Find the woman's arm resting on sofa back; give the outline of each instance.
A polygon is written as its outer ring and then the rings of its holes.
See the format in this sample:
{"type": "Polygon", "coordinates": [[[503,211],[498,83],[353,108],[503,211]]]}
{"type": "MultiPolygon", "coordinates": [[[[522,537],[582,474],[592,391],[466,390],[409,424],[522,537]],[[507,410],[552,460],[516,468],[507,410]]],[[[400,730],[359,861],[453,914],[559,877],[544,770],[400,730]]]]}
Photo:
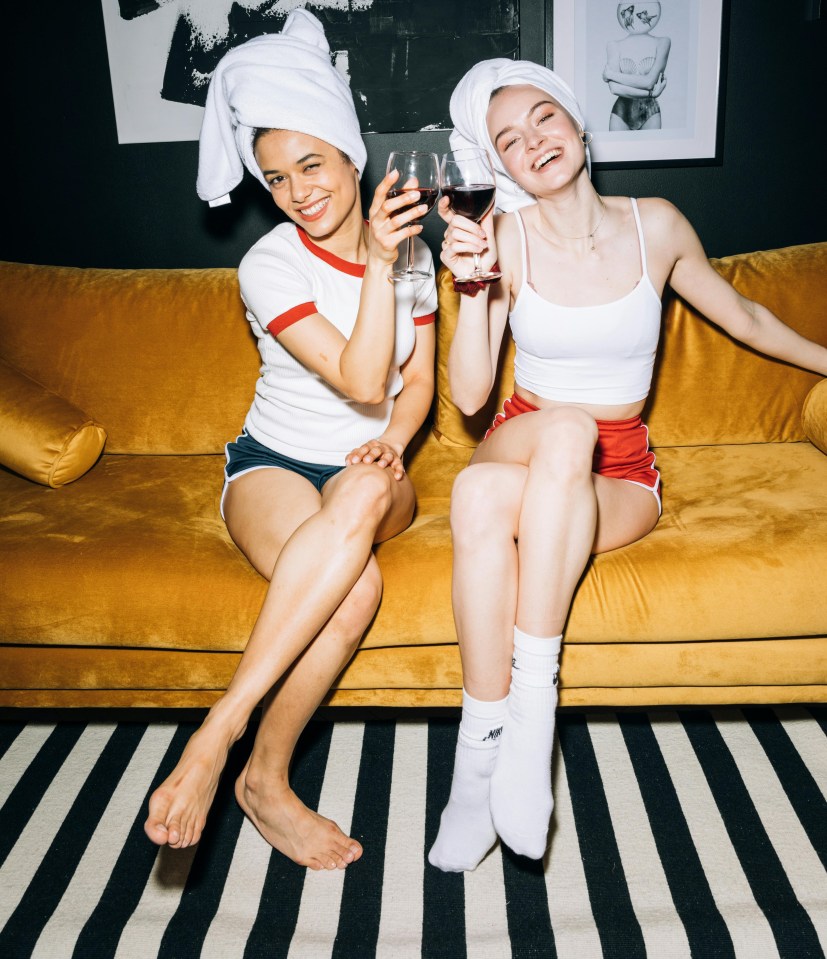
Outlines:
{"type": "Polygon", "coordinates": [[[711,266],[694,230],[684,216],[668,203],[664,205],[672,209],[664,210],[660,227],[667,230],[663,239],[673,247],[674,265],[669,281],[673,289],[701,313],[736,339],[764,354],[827,376],[827,348],[804,337],[788,326],[768,309],[740,294],[711,266]]]}

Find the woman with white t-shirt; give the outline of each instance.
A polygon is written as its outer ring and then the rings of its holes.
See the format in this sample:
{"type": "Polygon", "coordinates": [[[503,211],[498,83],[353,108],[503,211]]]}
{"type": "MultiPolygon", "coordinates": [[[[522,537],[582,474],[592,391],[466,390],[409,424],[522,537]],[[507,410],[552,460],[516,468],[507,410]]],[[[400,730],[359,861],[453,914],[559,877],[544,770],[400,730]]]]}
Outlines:
{"type": "MultiPolygon", "coordinates": [[[[227,756],[260,701],[264,706],[252,753],[236,784],[236,798],[245,813],[269,843],[299,864],[318,869],[343,868],[361,856],[361,844],[303,804],[289,786],[288,767],[300,733],[356,649],[379,604],[383,581],[371,546],[404,531],[414,515],[414,492],[403,465],[404,449],[426,417],[432,398],[436,295],[433,277],[420,283],[388,283],[400,243],[422,230],[412,222],[426,211],[406,197],[387,199],[396,174],[387,175],[376,189],[367,223],[363,220],[359,181],[366,157],[349,88],[332,66],[321,24],[305,10],[295,10],[280,34],[256,38],[226,54],[213,75],[201,137],[198,187],[201,198],[221,202],[243,174],[242,164],[264,184],[287,219],[251,247],[238,269],[241,291],[262,358],[261,374],[242,434],[228,446],[221,510],[232,538],[270,587],[232,683],[188,743],[175,770],[151,797],[145,831],[154,842],[181,849],[198,841],[227,756]]],[[[433,274],[430,252],[417,240],[417,265],[433,274]]]]}

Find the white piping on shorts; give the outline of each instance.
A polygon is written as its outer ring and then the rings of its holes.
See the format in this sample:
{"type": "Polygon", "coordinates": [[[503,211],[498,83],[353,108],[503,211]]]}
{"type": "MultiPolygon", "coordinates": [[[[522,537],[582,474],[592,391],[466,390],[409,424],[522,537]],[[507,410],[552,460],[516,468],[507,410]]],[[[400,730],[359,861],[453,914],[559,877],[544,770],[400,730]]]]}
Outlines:
{"type": "Polygon", "coordinates": [[[653,488],[641,482],[627,479],[624,479],[623,481],[636,485],[648,491],[654,495],[657,503],[659,516],[662,516],[662,504],[660,496],[657,489],[657,483],[653,488]]]}
{"type": "Polygon", "coordinates": [[[221,517],[226,523],[226,519],[224,515],[224,501],[229,484],[235,480],[243,476],[258,470],[265,469],[285,469],[287,468],[273,464],[260,464],[246,469],[234,474],[232,477],[228,477],[225,469],[225,480],[221,495],[219,507],[221,517]]]}

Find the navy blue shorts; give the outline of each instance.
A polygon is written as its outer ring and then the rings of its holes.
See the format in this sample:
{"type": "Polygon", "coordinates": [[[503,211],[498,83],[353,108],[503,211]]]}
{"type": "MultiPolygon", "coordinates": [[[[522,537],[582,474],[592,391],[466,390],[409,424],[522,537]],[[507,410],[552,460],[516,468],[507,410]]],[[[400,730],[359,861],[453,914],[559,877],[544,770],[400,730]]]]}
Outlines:
{"type": "Polygon", "coordinates": [[[328,480],[345,468],[345,464],[337,465],[315,464],[297,460],[279,453],[260,443],[244,431],[236,440],[226,445],[225,483],[221,499],[221,513],[223,518],[223,502],[228,484],[236,477],[254,470],[264,468],[282,468],[299,474],[311,482],[320,493],[328,480]]]}

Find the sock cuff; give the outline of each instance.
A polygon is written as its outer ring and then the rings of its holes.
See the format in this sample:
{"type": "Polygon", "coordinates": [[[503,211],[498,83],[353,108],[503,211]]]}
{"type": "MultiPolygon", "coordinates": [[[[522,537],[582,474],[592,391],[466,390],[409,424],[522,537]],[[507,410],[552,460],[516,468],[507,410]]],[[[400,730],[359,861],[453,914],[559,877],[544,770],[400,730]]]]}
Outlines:
{"type": "Polygon", "coordinates": [[[498,744],[507,710],[508,697],[497,701],[482,701],[474,699],[463,690],[463,709],[459,732],[459,743],[477,749],[493,748],[498,744]]]}
{"type": "Polygon", "coordinates": [[[514,638],[515,648],[532,655],[558,657],[561,651],[563,634],[553,637],[537,637],[526,633],[514,626],[514,638]]]}
{"type": "Polygon", "coordinates": [[[474,717],[482,719],[497,719],[502,717],[506,714],[508,697],[495,701],[486,701],[478,700],[473,697],[463,688],[462,693],[462,711],[474,717]]]}

